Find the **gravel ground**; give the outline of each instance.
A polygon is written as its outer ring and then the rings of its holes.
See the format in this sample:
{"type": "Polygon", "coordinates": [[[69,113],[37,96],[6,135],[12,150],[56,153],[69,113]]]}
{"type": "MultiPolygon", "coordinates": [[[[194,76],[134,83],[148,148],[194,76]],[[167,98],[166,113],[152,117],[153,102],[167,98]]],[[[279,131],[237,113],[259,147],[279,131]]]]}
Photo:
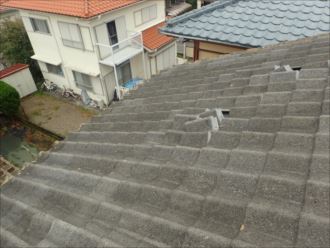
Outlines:
{"type": "Polygon", "coordinates": [[[28,117],[29,121],[42,127],[60,135],[65,136],[70,132],[79,130],[81,124],[89,121],[93,115],[94,115],[98,112],[88,109],[86,109],[80,106],[75,105],[64,100],[63,101],[52,96],[45,94],[34,94],[22,100],[22,104],[25,113],[28,117]]]}

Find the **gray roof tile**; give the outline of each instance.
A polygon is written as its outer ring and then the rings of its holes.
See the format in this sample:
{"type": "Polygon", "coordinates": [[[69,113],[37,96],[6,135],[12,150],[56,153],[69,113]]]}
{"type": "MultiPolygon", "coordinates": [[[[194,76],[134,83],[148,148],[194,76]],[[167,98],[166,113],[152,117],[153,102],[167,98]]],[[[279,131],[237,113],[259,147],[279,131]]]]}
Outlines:
{"type": "Polygon", "coordinates": [[[308,0],[304,1],[298,0],[265,0],[261,1],[257,0],[229,0],[225,1],[219,1],[198,10],[193,11],[168,21],[168,25],[160,30],[166,33],[176,36],[181,36],[196,37],[196,39],[205,39],[220,43],[223,42],[246,46],[258,47],[277,43],[283,41],[288,41],[316,35],[321,33],[330,31],[330,14],[328,1],[316,0],[308,0]],[[177,26],[184,27],[184,29],[178,29],[177,26]],[[232,34],[234,35],[228,36],[222,34],[232,34]]]}
{"type": "MultiPolygon", "coordinates": [[[[329,188],[329,88],[328,84],[329,66],[328,62],[329,34],[260,49],[255,49],[213,60],[177,66],[155,76],[141,87],[83,126],[80,131],[71,134],[50,152],[45,154],[1,188],[0,221],[0,233],[1,247],[174,247],[300,247],[329,247],[329,188]],[[302,69],[298,72],[274,72],[273,66],[287,63],[287,57],[302,69]],[[229,116],[222,116],[221,109],[229,109],[229,116]]],[[[242,37],[231,33],[227,36],[242,37]]]]}

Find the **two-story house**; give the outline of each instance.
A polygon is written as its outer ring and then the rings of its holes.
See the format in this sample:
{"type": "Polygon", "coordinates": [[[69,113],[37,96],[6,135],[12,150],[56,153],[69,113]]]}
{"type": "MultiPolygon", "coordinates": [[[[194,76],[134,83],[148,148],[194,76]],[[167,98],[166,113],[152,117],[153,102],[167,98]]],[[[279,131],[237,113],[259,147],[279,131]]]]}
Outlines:
{"type": "Polygon", "coordinates": [[[4,6],[19,9],[23,21],[35,53],[32,58],[37,60],[45,78],[61,87],[71,88],[79,94],[84,88],[93,100],[104,101],[107,105],[113,99],[115,90],[120,98],[120,85],[135,78],[146,78],[176,64],[176,45],[174,39],[159,33],[158,28],[164,24],[165,18],[165,1],[155,0],[28,0],[21,1],[10,0],[4,6]]]}

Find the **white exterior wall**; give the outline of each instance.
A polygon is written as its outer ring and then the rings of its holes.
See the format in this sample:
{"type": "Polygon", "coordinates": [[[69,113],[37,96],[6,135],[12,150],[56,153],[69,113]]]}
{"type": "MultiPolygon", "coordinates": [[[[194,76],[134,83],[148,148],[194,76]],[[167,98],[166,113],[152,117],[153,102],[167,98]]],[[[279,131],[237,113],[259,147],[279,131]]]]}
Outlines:
{"type": "MultiPolygon", "coordinates": [[[[61,61],[61,64],[64,76],[55,75],[48,72],[44,63],[39,60],[39,64],[45,78],[61,86],[73,89],[76,92],[80,94],[81,90],[75,86],[72,70],[78,71],[87,74],[92,75],[93,92],[87,92],[94,100],[102,100],[108,104],[108,99],[106,92],[113,90],[113,82],[109,87],[109,80],[113,80],[115,76],[109,76],[109,71],[113,71],[111,67],[108,69],[103,68],[104,66],[99,64],[99,56],[96,42],[109,44],[106,23],[116,19],[116,24],[119,41],[126,38],[127,32],[140,32],[165,20],[165,2],[157,0],[147,0],[121,9],[100,15],[90,19],[84,19],[73,17],[33,11],[21,10],[20,13],[34,51],[37,56],[48,59],[52,61],[61,61]],[[81,32],[83,42],[86,49],[84,50],[68,47],[63,45],[59,28],[58,22],[78,24],[81,32]],[[157,5],[157,17],[147,22],[140,25],[136,25],[134,15],[136,11],[153,5],[157,5]],[[34,32],[29,18],[46,19],[50,30],[50,34],[46,34],[34,32]]],[[[131,58],[132,77],[144,77],[141,54],[131,58]]],[[[148,58],[146,55],[146,69],[150,68],[148,58]]],[[[152,71],[147,71],[146,76],[150,75],[152,71]]],[[[108,95],[112,98],[113,93],[111,91],[108,95]]]]}
{"type": "Polygon", "coordinates": [[[142,58],[143,54],[141,53],[136,56],[130,59],[132,73],[132,77],[135,78],[145,78],[143,65],[142,58]]]}
{"type": "Polygon", "coordinates": [[[33,79],[30,71],[28,67],[24,69],[19,71],[1,79],[1,81],[3,81],[10,85],[16,89],[20,95],[21,98],[30,94],[36,91],[37,89],[35,83],[33,79]]]}
{"type": "Polygon", "coordinates": [[[165,20],[165,2],[157,0],[148,0],[143,2],[126,7],[119,10],[107,13],[100,15],[100,18],[96,18],[92,19],[90,23],[93,27],[98,25],[107,23],[120,17],[124,16],[126,21],[125,23],[125,27],[122,26],[118,28],[126,29],[127,31],[140,32],[165,20]],[[157,5],[157,17],[149,22],[142,24],[144,25],[137,26],[135,25],[134,16],[134,12],[144,8],[153,5],[157,5]]]}
{"type": "Polygon", "coordinates": [[[151,71],[151,75],[157,74],[161,71],[165,69],[169,68],[175,65],[176,65],[176,42],[173,42],[168,45],[157,52],[156,53],[149,56],[148,61],[149,70],[151,71]]]}
{"type": "Polygon", "coordinates": [[[43,74],[44,78],[59,85],[61,87],[71,88],[77,93],[81,94],[81,89],[77,87],[74,81],[72,70],[78,71],[87,74],[92,75],[91,79],[93,87],[93,92],[88,91],[88,93],[93,99],[107,102],[106,96],[104,95],[100,79],[98,76],[100,73],[98,58],[94,48],[91,29],[88,21],[72,17],[42,13],[37,13],[29,11],[21,11],[21,15],[35,54],[44,58],[61,61],[61,64],[64,75],[63,77],[52,73],[48,73],[45,63],[38,61],[40,67],[43,74]],[[58,22],[64,22],[78,24],[82,35],[83,42],[85,46],[85,50],[64,46],[61,37],[58,22]],[[46,34],[35,32],[33,30],[29,17],[42,19],[46,19],[50,30],[50,34],[46,34]]]}

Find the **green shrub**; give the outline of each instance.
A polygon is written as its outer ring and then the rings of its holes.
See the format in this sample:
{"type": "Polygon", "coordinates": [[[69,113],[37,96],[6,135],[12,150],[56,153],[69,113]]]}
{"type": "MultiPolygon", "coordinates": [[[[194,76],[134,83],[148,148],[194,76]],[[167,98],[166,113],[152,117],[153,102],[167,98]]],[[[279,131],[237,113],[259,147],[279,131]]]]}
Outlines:
{"type": "Polygon", "coordinates": [[[4,113],[3,114],[8,116],[12,116],[18,113],[20,105],[20,98],[19,94],[16,90],[16,89],[6,83],[2,81],[0,81],[0,113],[4,113]]]}

